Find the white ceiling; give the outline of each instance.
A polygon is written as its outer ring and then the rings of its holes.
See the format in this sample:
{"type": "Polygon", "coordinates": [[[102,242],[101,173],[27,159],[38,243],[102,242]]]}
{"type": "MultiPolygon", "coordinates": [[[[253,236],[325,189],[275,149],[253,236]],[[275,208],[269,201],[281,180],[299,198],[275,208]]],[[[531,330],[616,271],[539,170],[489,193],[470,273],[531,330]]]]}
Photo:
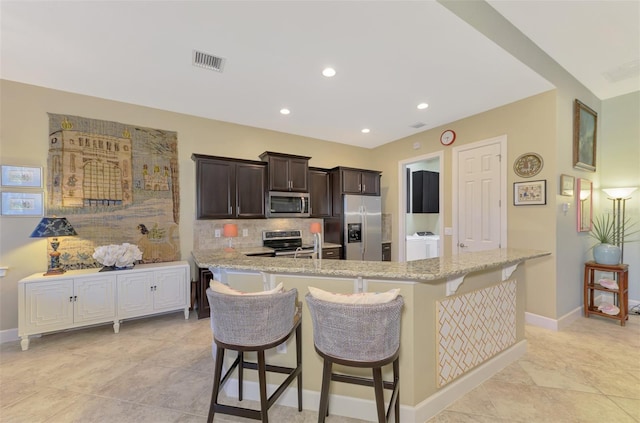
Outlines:
{"type": "MultiPolygon", "coordinates": [[[[436,1],[125,1],[0,1],[0,78],[207,118],[371,148],[551,89],[553,85],[497,46],[436,1]],[[193,49],[226,58],[222,74],[192,66],[193,49]],[[329,80],[320,74],[325,65],[334,67],[338,74],[329,80]],[[415,108],[422,101],[431,105],[425,111],[415,108]],[[284,106],[292,111],[287,117],[278,112],[284,106]],[[372,131],[366,135],[359,131],[366,127],[372,131]]],[[[489,3],[602,100],[639,90],[640,12],[639,1],[489,1],[489,3]],[[611,83],[602,74],[623,66],[622,79],[611,83]]]]}

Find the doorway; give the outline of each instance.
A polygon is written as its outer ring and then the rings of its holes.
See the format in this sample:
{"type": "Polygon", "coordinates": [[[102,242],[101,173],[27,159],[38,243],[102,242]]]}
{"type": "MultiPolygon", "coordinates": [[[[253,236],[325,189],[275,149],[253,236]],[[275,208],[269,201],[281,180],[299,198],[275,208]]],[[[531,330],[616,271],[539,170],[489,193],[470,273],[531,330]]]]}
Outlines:
{"type": "Polygon", "coordinates": [[[438,197],[439,209],[438,213],[413,213],[411,189],[413,172],[422,171],[437,172],[443,175],[443,151],[399,161],[399,172],[398,176],[399,186],[398,234],[397,238],[398,252],[398,261],[406,261],[407,255],[407,235],[413,235],[417,232],[428,231],[440,236],[437,246],[438,255],[442,255],[443,216],[444,192],[443,177],[439,178],[438,182],[439,192],[438,197]]]}

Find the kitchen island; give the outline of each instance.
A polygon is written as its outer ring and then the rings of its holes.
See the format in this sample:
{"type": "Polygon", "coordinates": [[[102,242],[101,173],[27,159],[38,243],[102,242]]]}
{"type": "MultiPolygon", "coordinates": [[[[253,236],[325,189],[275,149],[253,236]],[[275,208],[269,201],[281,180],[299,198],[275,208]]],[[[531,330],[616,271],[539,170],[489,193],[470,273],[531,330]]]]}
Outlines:
{"type": "MultiPolygon", "coordinates": [[[[379,292],[399,287],[405,302],[402,317],[400,363],[401,420],[407,422],[423,422],[522,355],[527,350],[524,336],[525,272],[520,264],[530,260],[543,260],[549,252],[521,249],[498,249],[453,256],[405,262],[368,262],[337,260],[286,259],[249,257],[234,251],[195,251],[191,254],[199,268],[211,268],[214,278],[243,291],[269,289],[282,282],[286,289],[297,288],[301,302],[311,286],[340,293],[379,292]]],[[[370,388],[334,383],[331,393],[331,413],[375,421],[373,393],[370,388]]],[[[312,326],[307,308],[303,307],[303,364],[305,408],[317,409],[323,364],[313,348],[312,326]]],[[[293,356],[278,353],[274,350],[268,359],[285,364],[293,360],[293,356]]],[[[281,404],[294,406],[295,402],[294,395],[282,397],[281,404]]]]}

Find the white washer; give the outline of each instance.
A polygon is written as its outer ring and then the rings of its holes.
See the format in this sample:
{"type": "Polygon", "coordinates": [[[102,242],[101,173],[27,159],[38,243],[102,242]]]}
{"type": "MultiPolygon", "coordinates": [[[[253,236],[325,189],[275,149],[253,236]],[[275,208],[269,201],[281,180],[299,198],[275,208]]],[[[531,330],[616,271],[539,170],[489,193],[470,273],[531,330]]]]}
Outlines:
{"type": "Polygon", "coordinates": [[[406,260],[409,261],[425,259],[439,256],[439,235],[426,235],[421,232],[406,236],[406,260]]]}

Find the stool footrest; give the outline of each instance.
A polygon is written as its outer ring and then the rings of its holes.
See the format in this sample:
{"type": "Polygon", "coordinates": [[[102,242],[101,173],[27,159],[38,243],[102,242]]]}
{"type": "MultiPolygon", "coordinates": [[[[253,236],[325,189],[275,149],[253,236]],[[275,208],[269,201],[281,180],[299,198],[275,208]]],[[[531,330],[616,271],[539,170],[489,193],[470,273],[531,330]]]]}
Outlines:
{"type": "MultiPolygon", "coordinates": [[[[331,380],[341,382],[355,384],[364,386],[373,387],[374,383],[373,379],[348,375],[332,373],[331,376],[331,380]]],[[[383,381],[383,387],[386,389],[394,389],[395,386],[393,382],[383,381]]]]}

